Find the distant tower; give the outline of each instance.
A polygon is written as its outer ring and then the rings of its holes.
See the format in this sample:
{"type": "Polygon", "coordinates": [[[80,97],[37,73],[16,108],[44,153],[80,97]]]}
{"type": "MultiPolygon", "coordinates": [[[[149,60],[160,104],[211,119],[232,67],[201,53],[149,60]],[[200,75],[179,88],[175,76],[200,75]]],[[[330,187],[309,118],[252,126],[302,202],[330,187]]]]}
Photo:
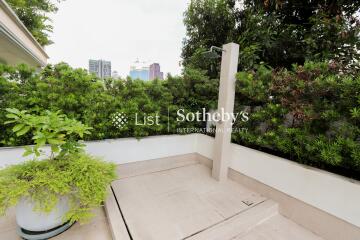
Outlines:
{"type": "Polygon", "coordinates": [[[145,64],[147,63],[145,62],[141,62],[138,60],[136,60],[134,64],[135,65],[130,66],[130,72],[129,74],[132,79],[138,79],[146,81],[150,80],[149,79],[149,66],[145,64]]]}
{"type": "Polygon", "coordinates": [[[163,74],[160,70],[160,64],[158,63],[154,63],[150,65],[149,75],[149,79],[152,80],[157,79],[155,78],[162,80],[163,80],[163,74]]]}
{"type": "Polygon", "coordinates": [[[92,73],[96,74],[98,77],[102,79],[111,77],[111,63],[110,61],[98,60],[89,60],[89,72],[92,73]]]}
{"type": "Polygon", "coordinates": [[[113,71],[112,74],[112,78],[116,79],[121,78],[118,72],[117,71],[113,71]]]}

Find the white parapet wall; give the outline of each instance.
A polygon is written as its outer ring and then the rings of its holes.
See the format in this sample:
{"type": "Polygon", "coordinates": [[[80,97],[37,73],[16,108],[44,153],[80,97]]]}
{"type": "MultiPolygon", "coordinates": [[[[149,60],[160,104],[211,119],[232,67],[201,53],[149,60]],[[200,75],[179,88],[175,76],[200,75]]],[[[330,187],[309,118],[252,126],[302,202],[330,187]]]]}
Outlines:
{"type": "MultiPolygon", "coordinates": [[[[196,146],[197,134],[192,134],[188,135],[153,136],[140,139],[131,138],[113,139],[97,141],[91,141],[85,142],[86,146],[86,151],[91,154],[102,158],[105,160],[113,162],[117,164],[122,164],[167,157],[179,155],[183,155],[196,152],[196,146]]],[[[24,151],[24,147],[5,147],[0,149],[0,168],[6,167],[6,166],[19,163],[31,159],[31,156],[26,158],[22,157],[24,151]]],[[[44,152],[49,152],[49,147],[43,148],[44,152]]]]}
{"type": "MultiPolygon", "coordinates": [[[[297,199],[346,221],[360,228],[360,183],[341,176],[317,169],[309,167],[275,156],[235,144],[231,144],[230,168],[282,192],[297,199]]],[[[213,159],[213,146],[215,142],[213,138],[205,135],[198,135],[197,140],[197,152],[202,155],[210,159],[213,159]]]]}
{"type": "MultiPolygon", "coordinates": [[[[230,151],[230,168],[297,199],[346,221],[360,228],[360,184],[356,181],[320,170],[304,166],[285,159],[251,149],[235,144],[231,144],[230,151]]],[[[178,135],[149,137],[139,140],[131,138],[86,142],[88,152],[97,156],[102,157],[106,160],[119,164],[129,163],[192,153],[197,153],[213,160],[215,138],[199,134],[191,134],[189,135],[178,135]]],[[[0,151],[0,168],[27,160],[22,157],[23,148],[2,148],[0,151]]]]}
{"type": "Polygon", "coordinates": [[[102,157],[107,160],[119,164],[148,160],[192,153],[196,152],[196,144],[197,134],[191,134],[189,135],[181,135],[159,136],[148,137],[141,139],[128,138],[109,140],[89,142],[86,143],[88,152],[96,156],[102,157]]]}

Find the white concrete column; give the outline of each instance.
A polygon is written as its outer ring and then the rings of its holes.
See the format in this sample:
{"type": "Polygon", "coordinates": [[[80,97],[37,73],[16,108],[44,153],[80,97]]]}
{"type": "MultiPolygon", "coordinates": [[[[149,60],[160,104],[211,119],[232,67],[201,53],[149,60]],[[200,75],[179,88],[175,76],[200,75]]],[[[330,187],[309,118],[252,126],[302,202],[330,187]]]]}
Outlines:
{"type": "MultiPolygon", "coordinates": [[[[236,75],[238,66],[239,50],[239,45],[234,43],[230,43],[223,46],[223,49],[221,67],[220,82],[218,104],[218,112],[233,113],[234,109],[236,75]]],[[[229,160],[229,149],[231,141],[232,124],[232,120],[230,118],[229,120],[217,123],[216,128],[216,133],[214,151],[213,167],[212,172],[212,176],[216,179],[220,181],[226,180],[228,172],[229,160]]]]}

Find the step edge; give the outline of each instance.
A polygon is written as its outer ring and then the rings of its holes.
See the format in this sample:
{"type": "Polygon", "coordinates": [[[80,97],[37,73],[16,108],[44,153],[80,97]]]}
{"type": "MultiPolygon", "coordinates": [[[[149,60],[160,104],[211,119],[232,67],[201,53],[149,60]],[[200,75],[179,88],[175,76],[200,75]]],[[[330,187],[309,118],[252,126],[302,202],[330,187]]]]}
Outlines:
{"type": "Polygon", "coordinates": [[[184,240],[218,240],[230,239],[239,235],[245,234],[250,231],[257,226],[268,220],[279,213],[279,204],[269,199],[260,203],[255,206],[244,211],[238,214],[219,223],[214,226],[188,238],[184,238],[184,240]],[[231,231],[223,231],[227,229],[231,231]],[[236,229],[236,234],[233,230],[236,229]],[[235,228],[234,225],[238,227],[235,228]]]}

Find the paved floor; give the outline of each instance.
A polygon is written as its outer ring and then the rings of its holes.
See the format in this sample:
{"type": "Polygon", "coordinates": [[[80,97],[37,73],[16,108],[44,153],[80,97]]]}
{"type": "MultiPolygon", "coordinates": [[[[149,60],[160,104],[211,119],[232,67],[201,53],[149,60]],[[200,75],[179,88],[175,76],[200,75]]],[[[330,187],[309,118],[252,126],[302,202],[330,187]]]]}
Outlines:
{"type": "Polygon", "coordinates": [[[306,230],[302,228],[293,222],[292,222],[285,218],[280,215],[276,215],[271,218],[255,227],[245,234],[239,235],[232,240],[309,240],[307,239],[316,240],[321,240],[321,238],[306,230]]]}
{"type": "Polygon", "coordinates": [[[187,239],[196,240],[200,239],[207,240],[253,239],[280,240],[284,239],[291,240],[320,240],[317,236],[277,214],[277,204],[253,192],[230,180],[220,183],[211,178],[211,170],[205,166],[198,164],[168,170],[120,179],[114,182],[112,186],[133,240],[178,240],[187,239]]]}
{"type": "MultiPolygon", "coordinates": [[[[109,230],[106,217],[103,208],[95,209],[96,218],[95,216],[90,223],[82,225],[78,223],[74,225],[67,231],[51,239],[54,240],[110,240],[112,239],[110,230],[109,230]]],[[[16,224],[14,212],[11,209],[5,217],[0,218],[0,240],[20,240],[21,238],[17,236],[16,231],[16,224]]]]}
{"type": "MultiPolygon", "coordinates": [[[[178,167],[168,170],[142,174],[137,176],[128,176],[113,182],[112,187],[130,233],[133,240],[278,240],[322,240],[319,237],[278,214],[278,204],[267,199],[231,180],[221,183],[214,180],[211,176],[211,170],[206,166],[199,164],[192,164],[182,167],[178,167]]],[[[102,208],[95,210],[96,216],[89,224],[83,225],[76,224],[68,231],[52,239],[55,240],[112,240],[107,219],[102,208]]],[[[13,210],[5,217],[0,218],[0,240],[20,240],[15,231],[16,224],[13,210]]]]}

